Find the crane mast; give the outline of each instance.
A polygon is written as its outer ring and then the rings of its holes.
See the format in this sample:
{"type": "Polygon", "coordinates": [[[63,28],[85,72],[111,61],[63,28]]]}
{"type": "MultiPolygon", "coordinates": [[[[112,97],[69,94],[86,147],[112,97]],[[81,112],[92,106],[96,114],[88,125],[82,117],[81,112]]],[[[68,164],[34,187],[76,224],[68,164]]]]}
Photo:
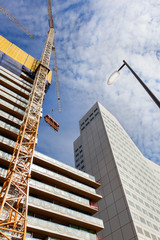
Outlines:
{"type": "Polygon", "coordinates": [[[33,159],[33,153],[35,148],[38,131],[39,122],[41,117],[42,105],[44,97],[45,89],[46,77],[48,73],[49,69],[49,65],[53,42],[54,40],[54,30],[53,25],[50,28],[44,48],[39,66],[37,70],[27,108],[26,109],[22,123],[14,149],[11,161],[8,170],[0,195],[0,238],[3,239],[14,240],[18,239],[25,240],[27,225],[28,202],[29,188],[29,180],[31,176],[31,167],[33,159]]]}

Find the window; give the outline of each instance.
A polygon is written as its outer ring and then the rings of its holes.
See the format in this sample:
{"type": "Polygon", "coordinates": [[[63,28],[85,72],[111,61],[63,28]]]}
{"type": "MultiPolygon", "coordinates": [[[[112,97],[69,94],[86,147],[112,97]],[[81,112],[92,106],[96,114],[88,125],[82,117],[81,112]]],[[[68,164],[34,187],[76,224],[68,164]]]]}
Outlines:
{"type": "Polygon", "coordinates": [[[153,219],[154,219],[153,214],[149,213],[149,216],[153,219]]]}
{"type": "Polygon", "coordinates": [[[141,211],[140,205],[139,207],[136,203],[136,206],[137,210],[141,211]]]}
{"type": "Polygon", "coordinates": [[[159,217],[158,219],[155,215],[154,217],[157,222],[160,222],[159,217]]]}
{"type": "Polygon", "coordinates": [[[137,226],[136,225],[137,232],[141,234],[143,234],[143,232],[142,228],[141,228],[137,226]]]}
{"type": "Polygon", "coordinates": [[[151,200],[151,198],[147,196],[147,198],[150,202],[151,200]]]}
{"type": "Polygon", "coordinates": [[[146,210],[142,208],[143,213],[146,215],[148,215],[148,212],[146,210]]]}
{"type": "Polygon", "coordinates": [[[125,190],[126,194],[131,195],[130,190],[129,192],[126,188],[125,190]]]}
{"type": "Polygon", "coordinates": [[[153,224],[154,229],[157,231],[159,231],[159,228],[157,226],[153,224]]]}
{"type": "Polygon", "coordinates": [[[136,199],[137,201],[137,196],[134,194],[132,194],[134,199],[136,199]]]}
{"type": "Polygon", "coordinates": [[[149,204],[145,202],[145,205],[149,208],[150,208],[149,204]]]}
{"type": "Polygon", "coordinates": [[[132,215],[134,219],[139,220],[139,219],[138,215],[132,212],[132,215]]]}
{"type": "Polygon", "coordinates": [[[139,202],[143,203],[143,200],[140,198],[139,197],[139,202]]]}
{"type": "Polygon", "coordinates": [[[154,212],[155,210],[155,209],[152,205],[151,208],[154,212]]]}
{"type": "Polygon", "coordinates": [[[146,197],[144,193],[142,191],[141,194],[143,197],[146,197]]]}
{"type": "Polygon", "coordinates": [[[150,227],[152,227],[152,226],[151,222],[150,222],[146,220],[147,225],[150,227]]]}
{"type": "Polygon", "coordinates": [[[140,217],[140,221],[145,224],[146,224],[145,219],[142,217],[140,217]]]}
{"type": "Polygon", "coordinates": [[[129,186],[131,189],[135,189],[134,188],[130,183],[129,186]]]}
{"type": "Polygon", "coordinates": [[[157,237],[153,234],[151,234],[151,236],[153,240],[157,240],[157,237]]]}
{"type": "Polygon", "coordinates": [[[85,121],[86,123],[88,121],[88,117],[85,121]]]}
{"type": "Polygon", "coordinates": [[[146,237],[150,238],[150,233],[148,231],[144,230],[144,233],[146,237]]]}
{"type": "Polygon", "coordinates": [[[135,190],[137,193],[141,193],[140,192],[136,187],[135,190]]]}

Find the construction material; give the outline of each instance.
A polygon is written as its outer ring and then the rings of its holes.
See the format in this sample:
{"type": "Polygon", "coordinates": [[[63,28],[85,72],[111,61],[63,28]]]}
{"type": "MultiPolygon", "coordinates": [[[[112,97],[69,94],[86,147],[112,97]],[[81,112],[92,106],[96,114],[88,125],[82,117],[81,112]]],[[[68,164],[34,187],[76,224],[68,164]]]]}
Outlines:
{"type": "Polygon", "coordinates": [[[48,115],[44,116],[45,121],[52,127],[54,128],[54,130],[58,131],[59,129],[59,125],[51,116],[47,114],[48,115]]]}

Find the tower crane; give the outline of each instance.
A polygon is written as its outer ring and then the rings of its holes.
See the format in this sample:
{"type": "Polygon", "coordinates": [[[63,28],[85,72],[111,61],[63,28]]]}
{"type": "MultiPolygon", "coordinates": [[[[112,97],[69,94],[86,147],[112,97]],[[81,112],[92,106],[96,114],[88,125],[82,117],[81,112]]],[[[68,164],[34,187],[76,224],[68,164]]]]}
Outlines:
{"type": "Polygon", "coordinates": [[[49,66],[51,53],[53,49],[54,37],[54,24],[53,20],[51,4],[51,0],[47,0],[48,8],[49,20],[49,24],[50,28],[47,37],[39,65],[36,74],[32,89],[28,103],[19,132],[7,173],[2,189],[0,193],[0,239],[17,240],[25,240],[26,235],[27,223],[28,204],[29,188],[29,180],[31,176],[31,168],[33,160],[33,155],[36,143],[37,136],[38,132],[39,121],[40,121],[45,90],[46,77],[49,71],[50,71],[49,66]]]}

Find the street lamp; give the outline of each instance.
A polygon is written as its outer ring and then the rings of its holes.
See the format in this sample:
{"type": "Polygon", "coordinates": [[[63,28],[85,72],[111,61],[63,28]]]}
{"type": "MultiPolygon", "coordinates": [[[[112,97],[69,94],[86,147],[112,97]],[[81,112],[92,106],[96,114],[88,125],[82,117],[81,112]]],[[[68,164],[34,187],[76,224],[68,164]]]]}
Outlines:
{"type": "Polygon", "coordinates": [[[108,80],[107,84],[110,85],[117,81],[120,75],[120,70],[126,65],[128,68],[133,74],[139,82],[147,92],[155,103],[156,103],[159,108],[160,108],[160,102],[156,97],[149,89],[145,84],[133,70],[124,59],[123,61],[123,65],[116,71],[112,73],[108,80]]]}

